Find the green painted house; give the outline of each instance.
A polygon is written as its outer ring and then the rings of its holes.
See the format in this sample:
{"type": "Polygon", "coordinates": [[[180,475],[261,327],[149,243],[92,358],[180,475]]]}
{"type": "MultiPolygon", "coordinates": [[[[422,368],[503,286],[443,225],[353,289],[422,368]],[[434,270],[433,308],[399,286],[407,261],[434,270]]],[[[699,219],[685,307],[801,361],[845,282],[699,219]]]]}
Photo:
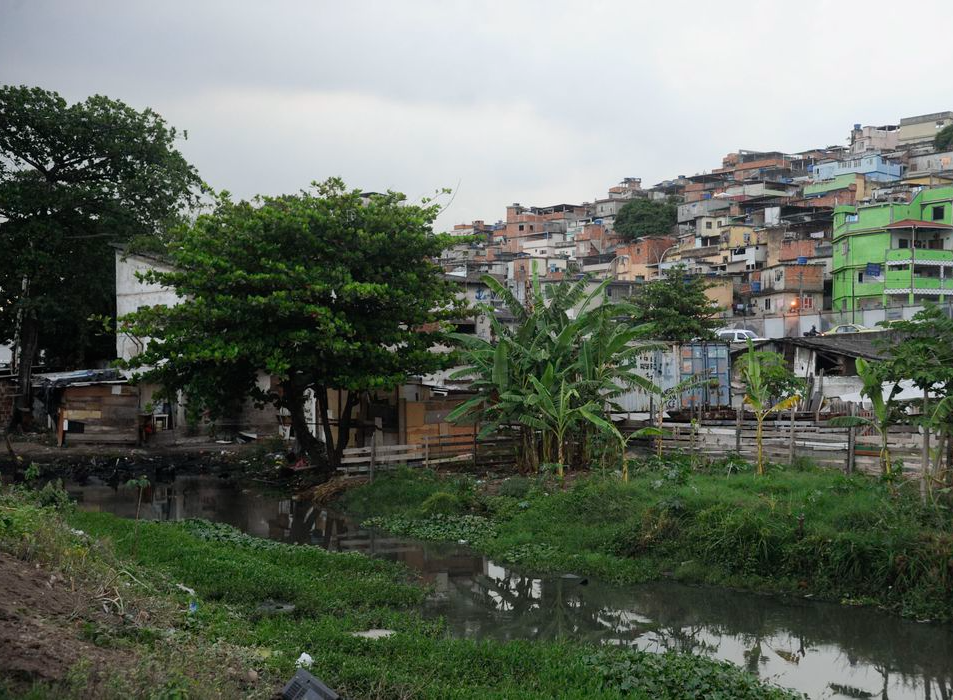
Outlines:
{"type": "Polygon", "coordinates": [[[920,190],[909,203],[886,202],[857,206],[843,206],[835,208],[833,224],[832,297],[834,311],[848,311],[904,304],[919,304],[926,301],[943,302],[953,300],[953,186],[920,190]]]}

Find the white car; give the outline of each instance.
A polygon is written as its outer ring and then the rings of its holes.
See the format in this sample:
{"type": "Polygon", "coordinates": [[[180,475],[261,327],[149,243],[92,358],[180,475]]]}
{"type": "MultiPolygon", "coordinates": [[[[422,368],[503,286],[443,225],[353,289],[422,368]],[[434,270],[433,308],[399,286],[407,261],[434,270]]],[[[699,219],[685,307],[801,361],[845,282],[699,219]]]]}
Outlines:
{"type": "Polygon", "coordinates": [[[748,340],[755,341],[764,340],[753,331],[746,329],[730,329],[726,328],[715,331],[716,337],[720,340],[732,343],[744,343],[748,340]]]}

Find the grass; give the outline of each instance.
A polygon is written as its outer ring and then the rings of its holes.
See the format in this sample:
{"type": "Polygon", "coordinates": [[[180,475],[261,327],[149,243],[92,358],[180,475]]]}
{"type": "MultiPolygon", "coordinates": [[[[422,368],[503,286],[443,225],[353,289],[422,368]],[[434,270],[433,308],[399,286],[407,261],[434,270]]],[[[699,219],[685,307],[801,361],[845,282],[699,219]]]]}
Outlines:
{"type": "MultiPolygon", "coordinates": [[[[730,664],[688,655],[655,655],[622,648],[597,647],[567,642],[504,642],[449,639],[441,623],[422,619],[414,610],[426,594],[401,566],[355,554],[331,553],[315,548],[268,542],[244,535],[229,527],[198,521],[179,523],[140,522],[138,545],[134,553],[134,523],[107,514],[77,512],[61,505],[39,505],[33,492],[7,490],[0,495],[0,547],[53,567],[71,566],[74,577],[98,577],[98,571],[129,570],[131,597],[141,588],[156,608],[157,631],[173,628],[178,650],[194,649],[196,661],[152,674],[163,683],[180,684],[162,698],[228,696],[225,677],[199,680],[181,672],[203,663],[214,664],[220,648],[243,660],[252,659],[262,685],[272,692],[293,673],[298,655],[307,651],[314,659],[313,673],[348,698],[791,698],[790,692],[766,685],[730,664]],[[370,628],[395,629],[394,636],[377,640],[357,638],[350,633],[370,628]],[[296,606],[289,614],[268,614],[260,606],[269,600],[296,606]],[[69,528],[79,528],[93,538],[94,545],[69,528]],[[83,551],[68,562],[63,552],[83,551]],[[195,589],[194,597],[176,584],[195,589]]],[[[149,624],[140,633],[139,654],[149,654],[149,624]]],[[[406,490],[423,504],[427,488],[412,483],[406,490]]],[[[65,678],[55,690],[69,696],[76,683],[65,678]]],[[[149,656],[154,666],[177,655],[149,656]]],[[[404,486],[384,483],[375,494],[404,486]]],[[[98,631],[88,629],[79,633],[96,640],[98,631]]]]}
{"type": "Polygon", "coordinates": [[[910,618],[953,620],[953,533],[949,510],[941,506],[922,507],[914,486],[892,484],[861,475],[849,477],[831,470],[774,468],[761,478],[736,461],[708,464],[698,469],[678,460],[666,464],[646,463],[635,465],[627,485],[614,476],[592,474],[564,491],[521,479],[515,487],[500,486],[500,492],[515,491],[513,496],[476,493],[460,513],[429,516],[421,512],[420,504],[440,491],[461,492],[459,477],[447,484],[432,475],[402,471],[346,494],[345,506],[366,512],[384,510],[391,515],[370,519],[370,524],[405,535],[429,539],[466,540],[494,558],[542,572],[574,572],[620,583],[642,582],[667,576],[688,582],[702,582],[769,591],[806,593],[851,604],[875,604],[910,618]],[[464,518],[486,517],[486,526],[471,538],[459,536],[467,530],[464,518]]]}

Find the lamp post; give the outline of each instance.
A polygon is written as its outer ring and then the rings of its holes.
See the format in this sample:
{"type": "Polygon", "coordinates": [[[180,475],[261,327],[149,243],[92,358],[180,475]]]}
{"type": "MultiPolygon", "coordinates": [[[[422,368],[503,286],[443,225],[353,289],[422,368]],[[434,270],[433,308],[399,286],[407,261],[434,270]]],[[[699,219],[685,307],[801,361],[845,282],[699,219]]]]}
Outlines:
{"type": "Polygon", "coordinates": [[[661,264],[667,254],[672,250],[678,247],[678,244],[676,243],[663,251],[659,257],[657,263],[657,279],[661,279],[661,275],[662,271],[661,268],[661,264]]]}

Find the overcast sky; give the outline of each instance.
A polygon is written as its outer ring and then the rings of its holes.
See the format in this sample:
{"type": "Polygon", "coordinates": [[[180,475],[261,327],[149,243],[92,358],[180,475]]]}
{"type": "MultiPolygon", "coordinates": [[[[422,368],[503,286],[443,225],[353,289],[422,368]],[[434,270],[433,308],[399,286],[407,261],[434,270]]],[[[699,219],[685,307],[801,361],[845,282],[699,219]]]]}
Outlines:
{"type": "Polygon", "coordinates": [[[722,155],[740,148],[794,150],[845,142],[852,124],[897,123],[901,117],[953,108],[953,2],[808,1],[786,2],[563,2],[347,1],[0,0],[0,83],[37,85],[58,91],[71,102],[99,92],[141,108],[150,106],[190,136],[180,147],[210,185],[244,196],[290,192],[335,174],[364,190],[400,189],[414,199],[446,186],[457,193],[438,223],[442,228],[479,218],[496,222],[509,202],[538,205],[592,200],[625,176],[641,177],[644,184],[719,167],[722,155]]]}

